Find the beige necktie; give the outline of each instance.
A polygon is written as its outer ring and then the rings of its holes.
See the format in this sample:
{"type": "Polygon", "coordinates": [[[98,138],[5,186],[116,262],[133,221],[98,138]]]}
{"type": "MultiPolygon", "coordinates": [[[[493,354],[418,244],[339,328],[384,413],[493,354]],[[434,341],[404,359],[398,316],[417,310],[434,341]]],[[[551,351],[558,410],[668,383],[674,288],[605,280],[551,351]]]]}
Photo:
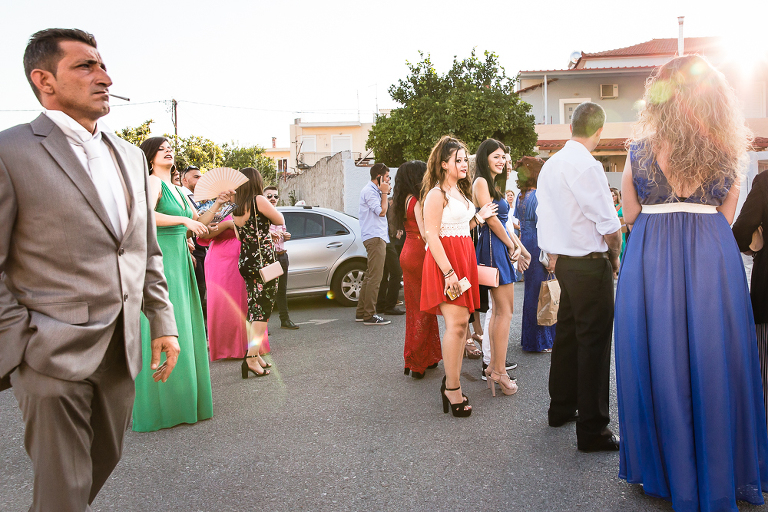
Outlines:
{"type": "Polygon", "coordinates": [[[120,238],[125,231],[121,223],[117,202],[113,191],[112,186],[107,174],[109,171],[105,167],[104,158],[108,157],[103,147],[101,139],[101,133],[87,141],[80,142],[86,154],[88,162],[88,170],[109,217],[111,223],[120,238]]]}

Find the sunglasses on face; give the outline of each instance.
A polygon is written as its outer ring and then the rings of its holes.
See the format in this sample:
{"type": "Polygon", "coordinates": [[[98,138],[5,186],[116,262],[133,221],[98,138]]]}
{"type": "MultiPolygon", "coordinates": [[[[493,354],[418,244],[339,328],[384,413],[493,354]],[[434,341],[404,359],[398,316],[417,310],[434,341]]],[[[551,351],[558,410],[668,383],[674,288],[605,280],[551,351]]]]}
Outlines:
{"type": "Polygon", "coordinates": [[[273,198],[275,199],[279,199],[279,195],[275,194],[266,194],[266,198],[269,199],[273,198]]]}

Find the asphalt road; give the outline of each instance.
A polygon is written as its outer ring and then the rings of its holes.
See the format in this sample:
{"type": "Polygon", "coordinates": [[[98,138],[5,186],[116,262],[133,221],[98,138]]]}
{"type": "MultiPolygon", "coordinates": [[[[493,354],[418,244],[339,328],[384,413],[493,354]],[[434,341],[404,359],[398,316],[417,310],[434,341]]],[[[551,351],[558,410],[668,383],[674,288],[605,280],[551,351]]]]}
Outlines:
{"type": "MultiPolygon", "coordinates": [[[[402,375],[402,353],[405,317],[393,317],[390,326],[368,327],[354,321],[354,311],[323,298],[289,300],[292,320],[303,323],[298,331],[280,330],[277,317],[270,322],[273,372],[268,378],[241,380],[238,360],[211,363],[215,417],[207,421],[153,433],[127,432],[123,459],[93,504],[95,511],[136,511],[161,510],[206,511],[294,510],[333,511],[341,510],[628,511],[673,510],[667,501],[645,496],[641,488],[618,480],[618,453],[578,453],[573,423],[560,428],[547,427],[549,354],[524,354],[519,346],[522,285],[518,283],[516,311],[510,337],[509,357],[520,364],[514,372],[521,390],[514,396],[492,396],[480,378],[481,360],[464,360],[462,385],[474,408],[471,418],[455,418],[443,414],[439,394],[442,365],[419,381],[402,375]]],[[[23,449],[23,425],[13,394],[8,391],[0,394],[0,511],[26,511],[32,501],[32,467],[23,449]]],[[[611,428],[618,432],[614,378],[612,373],[611,428]]],[[[767,510],[740,503],[742,510],[767,510]]]]}

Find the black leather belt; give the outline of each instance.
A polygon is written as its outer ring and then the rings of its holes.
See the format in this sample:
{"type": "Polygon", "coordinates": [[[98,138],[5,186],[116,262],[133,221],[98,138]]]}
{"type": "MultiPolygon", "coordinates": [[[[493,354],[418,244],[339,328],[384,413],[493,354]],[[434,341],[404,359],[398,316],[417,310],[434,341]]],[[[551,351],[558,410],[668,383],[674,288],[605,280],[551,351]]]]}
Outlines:
{"type": "Polygon", "coordinates": [[[597,259],[602,258],[609,259],[608,252],[593,252],[583,256],[580,256],[558,255],[559,258],[570,259],[597,259]]]}

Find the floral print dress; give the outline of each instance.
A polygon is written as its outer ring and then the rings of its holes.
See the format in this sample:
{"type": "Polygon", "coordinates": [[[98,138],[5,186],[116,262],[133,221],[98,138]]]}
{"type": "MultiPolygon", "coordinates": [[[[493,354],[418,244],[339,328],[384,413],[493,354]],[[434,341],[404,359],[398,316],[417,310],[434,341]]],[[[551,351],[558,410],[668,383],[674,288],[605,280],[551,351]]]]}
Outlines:
{"type": "Polygon", "coordinates": [[[276,261],[273,242],[269,232],[271,221],[259,212],[255,199],[252,203],[251,214],[245,225],[238,229],[241,243],[241,249],[238,263],[240,273],[243,277],[246,285],[248,310],[246,319],[250,322],[264,322],[268,321],[273,310],[276,298],[278,283],[278,278],[265,283],[259,273],[259,269],[276,261]]]}

